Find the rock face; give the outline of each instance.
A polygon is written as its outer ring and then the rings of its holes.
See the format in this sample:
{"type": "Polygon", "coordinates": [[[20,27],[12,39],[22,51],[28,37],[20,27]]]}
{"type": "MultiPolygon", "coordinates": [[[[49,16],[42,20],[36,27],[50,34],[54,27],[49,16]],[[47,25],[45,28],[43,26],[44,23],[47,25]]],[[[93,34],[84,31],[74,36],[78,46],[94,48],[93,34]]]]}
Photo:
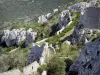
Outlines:
{"type": "Polygon", "coordinates": [[[59,17],[59,23],[58,21],[59,25],[58,27],[60,28],[58,29],[61,29],[67,25],[72,19],[71,20],[71,15],[69,11],[70,10],[65,10],[63,11],[62,11],[59,17]]]}
{"type": "Polygon", "coordinates": [[[78,58],[73,64],[70,68],[70,70],[69,75],[73,74],[71,73],[73,72],[78,74],[79,75],[100,75],[100,36],[99,38],[92,42],[86,44],[86,45],[81,52],[79,57],[78,58]]]}
{"type": "Polygon", "coordinates": [[[80,23],[81,24],[83,24],[85,28],[98,29],[100,29],[100,7],[90,7],[86,9],[85,10],[84,14],[81,14],[80,23]]]}
{"type": "Polygon", "coordinates": [[[56,53],[54,48],[53,47],[52,48],[50,44],[50,47],[47,42],[45,42],[41,45],[43,46],[40,46],[33,44],[33,48],[32,48],[28,58],[28,64],[30,64],[35,61],[37,61],[40,65],[41,63],[41,65],[46,63],[47,60],[48,62],[50,51],[56,53]]]}
{"type": "Polygon", "coordinates": [[[25,43],[26,46],[34,42],[37,35],[37,33],[36,32],[32,32],[32,29],[28,29],[30,30],[27,30],[26,34],[26,38],[25,43]]]}
{"type": "Polygon", "coordinates": [[[35,40],[36,35],[37,33],[36,32],[32,32],[31,29],[27,30],[27,31],[23,28],[19,29],[13,29],[12,31],[8,30],[4,30],[3,33],[3,35],[1,39],[1,44],[4,43],[8,46],[19,45],[20,43],[21,42],[26,40],[26,43],[27,45],[35,40]],[[30,41],[31,41],[31,42],[30,42],[30,41]]]}
{"type": "Polygon", "coordinates": [[[50,54],[49,49],[48,43],[45,43],[40,47],[36,45],[34,45],[29,55],[28,60],[28,64],[30,64],[35,61],[36,61],[42,65],[43,64],[45,64],[46,59],[50,58],[49,57],[49,52],[50,54]]]}

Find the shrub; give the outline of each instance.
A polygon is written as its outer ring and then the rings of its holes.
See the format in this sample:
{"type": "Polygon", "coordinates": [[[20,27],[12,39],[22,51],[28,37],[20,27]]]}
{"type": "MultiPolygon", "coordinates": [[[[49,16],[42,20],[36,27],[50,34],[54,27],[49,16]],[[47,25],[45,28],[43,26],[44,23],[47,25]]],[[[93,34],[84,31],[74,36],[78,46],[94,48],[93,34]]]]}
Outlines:
{"type": "Polygon", "coordinates": [[[52,58],[50,62],[49,62],[47,66],[48,66],[48,73],[46,74],[51,75],[65,75],[65,68],[66,68],[65,64],[64,59],[60,58],[55,56],[55,57],[52,58]]]}
{"type": "Polygon", "coordinates": [[[24,41],[20,41],[19,46],[20,47],[24,47],[24,43],[26,43],[24,41]]]}

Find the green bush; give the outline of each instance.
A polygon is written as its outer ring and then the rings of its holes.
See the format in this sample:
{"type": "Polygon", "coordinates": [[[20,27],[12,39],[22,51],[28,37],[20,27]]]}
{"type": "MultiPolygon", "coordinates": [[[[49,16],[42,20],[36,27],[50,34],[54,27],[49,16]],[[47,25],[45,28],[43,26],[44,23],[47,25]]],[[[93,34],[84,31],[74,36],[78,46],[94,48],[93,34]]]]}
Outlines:
{"type": "Polygon", "coordinates": [[[24,41],[20,41],[19,46],[19,47],[23,47],[23,46],[25,42],[24,41]]]}
{"type": "Polygon", "coordinates": [[[63,58],[61,58],[54,56],[56,57],[53,57],[47,65],[48,67],[48,73],[46,74],[51,75],[65,75],[65,70],[66,66],[63,58]]]}

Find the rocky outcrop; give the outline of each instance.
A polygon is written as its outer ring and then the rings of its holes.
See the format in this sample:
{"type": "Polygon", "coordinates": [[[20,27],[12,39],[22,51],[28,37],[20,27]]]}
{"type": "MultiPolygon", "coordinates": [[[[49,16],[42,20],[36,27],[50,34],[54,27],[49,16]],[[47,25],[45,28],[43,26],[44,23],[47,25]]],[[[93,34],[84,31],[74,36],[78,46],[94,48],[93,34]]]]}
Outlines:
{"type": "Polygon", "coordinates": [[[69,11],[70,10],[65,10],[63,11],[62,11],[59,17],[59,23],[58,21],[59,25],[58,27],[60,28],[58,29],[61,29],[67,25],[70,21],[72,21],[71,15],[69,11]]]}
{"type": "Polygon", "coordinates": [[[3,33],[1,40],[1,44],[4,43],[8,46],[12,46],[17,45],[18,46],[22,41],[26,41],[25,42],[27,45],[33,42],[34,42],[35,39],[37,34],[36,32],[32,32],[32,29],[27,30],[27,31],[23,28],[19,28],[21,29],[13,29],[12,31],[8,30],[4,30],[3,33]],[[31,42],[30,43],[30,41],[31,41],[31,42]]]}
{"type": "Polygon", "coordinates": [[[89,43],[87,43],[81,52],[79,57],[78,58],[73,64],[70,68],[70,70],[69,75],[72,75],[73,71],[75,73],[77,73],[77,75],[100,75],[100,37],[95,40],[89,43]]]}
{"type": "Polygon", "coordinates": [[[41,47],[37,45],[34,44],[32,49],[29,55],[28,60],[28,64],[30,64],[35,61],[37,61],[40,65],[41,63],[41,65],[46,63],[47,60],[48,62],[50,51],[56,52],[54,51],[53,51],[52,47],[47,44],[49,43],[44,43],[41,47]]]}

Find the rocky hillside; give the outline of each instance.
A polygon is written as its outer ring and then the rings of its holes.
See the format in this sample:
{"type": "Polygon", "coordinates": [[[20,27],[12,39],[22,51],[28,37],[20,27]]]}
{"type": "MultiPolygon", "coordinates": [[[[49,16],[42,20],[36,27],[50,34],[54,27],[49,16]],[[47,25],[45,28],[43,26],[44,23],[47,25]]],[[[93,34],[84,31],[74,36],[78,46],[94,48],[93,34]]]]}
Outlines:
{"type": "Polygon", "coordinates": [[[99,58],[100,52],[100,47],[99,49],[100,45],[100,41],[99,43],[100,39],[100,38],[98,38],[89,43],[87,43],[80,53],[80,55],[77,60],[72,64],[74,65],[71,65],[69,75],[73,74],[74,72],[78,74],[76,75],[99,75],[100,73],[99,74],[100,70],[99,58]]]}
{"type": "MultiPolygon", "coordinates": [[[[99,75],[99,58],[100,52],[99,48],[100,40],[99,18],[100,20],[99,11],[100,7],[99,6],[99,2],[96,0],[76,0],[76,2],[75,3],[71,3],[66,6],[61,7],[56,9],[49,13],[39,16],[37,21],[35,22],[29,22],[29,20],[25,21],[23,25],[23,23],[12,22],[14,23],[9,23],[8,27],[4,29],[1,26],[0,41],[0,75],[99,75]]],[[[27,0],[26,1],[23,2],[27,2],[27,0]]]]}

